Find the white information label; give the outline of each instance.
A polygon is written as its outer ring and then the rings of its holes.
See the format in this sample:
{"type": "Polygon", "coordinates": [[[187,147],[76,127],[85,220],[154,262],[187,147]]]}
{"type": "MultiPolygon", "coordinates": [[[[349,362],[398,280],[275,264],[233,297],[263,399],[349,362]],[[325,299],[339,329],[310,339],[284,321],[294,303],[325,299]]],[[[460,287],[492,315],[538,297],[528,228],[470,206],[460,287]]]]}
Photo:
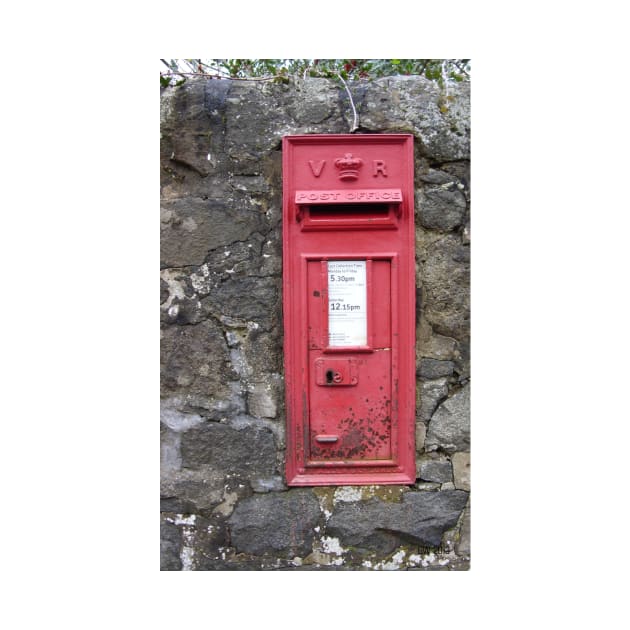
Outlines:
{"type": "Polygon", "coordinates": [[[349,260],[330,260],[328,264],[328,277],[329,315],[329,347],[360,346],[367,346],[366,260],[353,261],[349,260]]]}

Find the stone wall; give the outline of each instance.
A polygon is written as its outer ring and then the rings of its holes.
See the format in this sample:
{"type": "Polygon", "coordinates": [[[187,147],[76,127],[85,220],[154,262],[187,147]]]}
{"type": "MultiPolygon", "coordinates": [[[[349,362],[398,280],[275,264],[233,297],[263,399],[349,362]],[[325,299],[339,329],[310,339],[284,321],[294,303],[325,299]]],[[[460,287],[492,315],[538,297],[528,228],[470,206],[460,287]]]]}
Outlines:
{"type": "Polygon", "coordinates": [[[419,77],[391,77],[349,86],[359,115],[359,133],[413,133],[416,169],[417,391],[416,428],[417,476],[415,486],[360,486],[287,489],[284,473],[285,430],[282,337],[282,207],[281,138],[288,134],[349,133],[353,112],[345,88],[330,79],[310,79],[283,84],[257,81],[193,80],[161,92],[161,569],[166,570],[449,570],[468,569],[470,556],[469,319],[469,161],[470,155],[469,84],[457,84],[445,90],[419,77]]]}

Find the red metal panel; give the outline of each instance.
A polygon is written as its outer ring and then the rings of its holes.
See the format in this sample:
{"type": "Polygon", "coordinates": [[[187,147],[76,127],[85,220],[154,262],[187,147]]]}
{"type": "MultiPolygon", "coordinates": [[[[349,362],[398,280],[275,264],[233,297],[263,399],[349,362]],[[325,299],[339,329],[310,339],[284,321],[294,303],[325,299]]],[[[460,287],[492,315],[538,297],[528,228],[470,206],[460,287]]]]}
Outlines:
{"type": "Polygon", "coordinates": [[[367,135],[288,136],[283,139],[283,291],[287,433],[287,483],[292,486],[319,485],[402,484],[415,482],[415,304],[413,138],[409,134],[367,135]]]}

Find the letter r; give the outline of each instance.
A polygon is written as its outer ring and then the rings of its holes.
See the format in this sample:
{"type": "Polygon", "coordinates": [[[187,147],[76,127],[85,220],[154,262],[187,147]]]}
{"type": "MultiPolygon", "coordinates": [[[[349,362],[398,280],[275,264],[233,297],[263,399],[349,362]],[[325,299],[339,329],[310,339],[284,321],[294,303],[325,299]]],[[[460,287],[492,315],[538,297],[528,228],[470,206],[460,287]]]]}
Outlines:
{"type": "Polygon", "coordinates": [[[373,160],[373,177],[377,177],[380,172],[384,177],[387,177],[386,166],[385,162],[382,160],[373,160]]]}

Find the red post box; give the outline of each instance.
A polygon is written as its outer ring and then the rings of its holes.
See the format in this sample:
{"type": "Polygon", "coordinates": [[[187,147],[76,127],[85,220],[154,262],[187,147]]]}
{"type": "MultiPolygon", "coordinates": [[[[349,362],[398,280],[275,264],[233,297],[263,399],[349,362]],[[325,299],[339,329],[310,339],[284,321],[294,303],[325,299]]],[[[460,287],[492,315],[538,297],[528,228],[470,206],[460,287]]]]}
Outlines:
{"type": "Polygon", "coordinates": [[[288,136],[283,139],[283,294],[285,373],[287,412],[287,481],[290,486],[383,484],[406,484],[415,482],[415,335],[414,188],[413,136],[404,134],[381,135],[318,135],[288,136]]]}

